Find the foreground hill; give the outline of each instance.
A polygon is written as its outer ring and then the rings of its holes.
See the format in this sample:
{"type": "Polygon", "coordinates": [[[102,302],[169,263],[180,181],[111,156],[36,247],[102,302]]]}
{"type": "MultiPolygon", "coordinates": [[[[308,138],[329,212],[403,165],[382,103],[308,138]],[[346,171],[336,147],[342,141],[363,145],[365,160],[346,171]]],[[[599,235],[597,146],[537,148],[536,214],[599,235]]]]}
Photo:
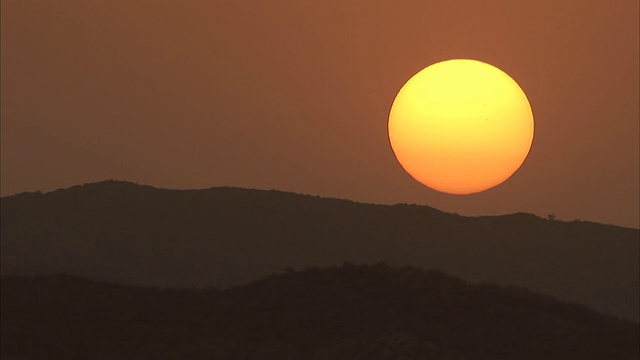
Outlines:
{"type": "Polygon", "coordinates": [[[390,268],[383,264],[370,267],[345,264],[342,268],[313,269],[297,272],[292,271],[244,286],[223,290],[164,290],[111,285],[65,276],[30,278],[2,277],[2,331],[1,358],[110,359],[331,359],[543,359],[638,359],[640,345],[638,324],[623,322],[591,311],[582,306],[565,303],[518,288],[489,285],[471,285],[442,273],[408,267],[390,268]]]}
{"type": "Polygon", "coordinates": [[[347,261],[370,264],[382,261],[391,264],[436,268],[469,281],[519,285],[569,301],[578,302],[598,311],[636,320],[639,316],[639,230],[586,222],[548,221],[526,213],[492,217],[465,217],[446,213],[424,206],[406,205],[382,206],[280,192],[226,188],[186,191],[166,190],[124,182],[107,181],[42,194],[28,193],[2,198],[1,227],[1,268],[3,273],[28,275],[66,273],[90,278],[137,285],[184,287],[230,286],[249,282],[287,267],[330,266],[347,261]]]}

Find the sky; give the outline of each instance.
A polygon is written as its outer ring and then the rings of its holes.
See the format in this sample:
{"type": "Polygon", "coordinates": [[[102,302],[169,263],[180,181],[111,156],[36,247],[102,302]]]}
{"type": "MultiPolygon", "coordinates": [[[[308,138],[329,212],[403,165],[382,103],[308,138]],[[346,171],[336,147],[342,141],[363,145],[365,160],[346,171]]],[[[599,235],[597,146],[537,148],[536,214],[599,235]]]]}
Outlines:
{"type": "Polygon", "coordinates": [[[1,46],[2,56],[1,191],[3,196],[28,191],[46,191],[109,179],[126,180],[163,188],[192,189],[226,186],[279,190],[383,204],[416,203],[463,215],[493,215],[522,212],[569,221],[576,219],[640,228],[638,0],[554,0],[490,1],[466,0],[400,0],[396,1],[340,0],[309,1],[301,0],[206,1],[184,0],[2,0],[1,46]],[[410,77],[428,65],[452,58],[472,58],[497,66],[516,80],[529,98],[535,118],[535,137],[528,157],[520,169],[506,182],[485,192],[464,196],[439,193],[414,181],[396,161],[386,133],[389,111],[396,93],[410,77]]]}

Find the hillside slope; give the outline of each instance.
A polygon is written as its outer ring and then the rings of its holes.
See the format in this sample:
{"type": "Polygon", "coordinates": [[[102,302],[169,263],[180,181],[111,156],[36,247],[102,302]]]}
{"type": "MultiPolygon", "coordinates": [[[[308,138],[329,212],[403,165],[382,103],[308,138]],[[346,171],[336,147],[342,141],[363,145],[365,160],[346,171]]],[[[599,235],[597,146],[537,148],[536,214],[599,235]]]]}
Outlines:
{"type": "Polygon", "coordinates": [[[287,273],[223,291],[160,290],[111,285],[65,276],[34,278],[2,277],[2,325],[1,358],[184,359],[308,359],[312,360],[461,359],[563,359],[638,359],[640,335],[638,324],[619,321],[588,310],[582,306],[565,303],[518,288],[489,285],[471,285],[437,271],[425,271],[410,267],[392,268],[381,264],[373,266],[346,265],[340,268],[318,269],[287,273]]]}
{"type": "Polygon", "coordinates": [[[592,223],[548,221],[526,213],[492,217],[464,217],[439,211],[425,206],[406,205],[382,206],[280,192],[227,188],[182,191],[158,189],[125,182],[107,181],[42,194],[28,193],[2,198],[1,241],[1,269],[4,274],[48,274],[65,273],[128,284],[185,287],[227,286],[241,284],[281,270],[285,267],[330,266],[347,261],[372,264],[378,262],[438,269],[470,281],[519,285],[569,301],[579,302],[601,312],[637,320],[639,316],[639,230],[592,223]]]}

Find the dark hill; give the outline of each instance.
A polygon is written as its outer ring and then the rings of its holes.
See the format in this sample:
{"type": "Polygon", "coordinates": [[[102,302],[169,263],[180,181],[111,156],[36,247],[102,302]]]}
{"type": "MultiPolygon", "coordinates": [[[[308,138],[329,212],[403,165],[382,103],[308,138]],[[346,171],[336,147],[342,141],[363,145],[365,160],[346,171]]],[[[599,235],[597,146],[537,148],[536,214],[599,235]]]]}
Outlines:
{"type": "Polygon", "coordinates": [[[106,181],[42,194],[26,193],[2,198],[1,229],[1,269],[4,274],[50,274],[63,273],[122,283],[157,286],[196,287],[237,285],[277,272],[285,267],[330,266],[347,261],[370,264],[382,261],[395,265],[412,265],[424,268],[436,268],[469,281],[519,285],[566,300],[584,304],[598,311],[637,320],[639,311],[639,230],[586,222],[549,221],[529,214],[517,214],[493,217],[464,217],[417,205],[374,205],[281,192],[227,188],[200,190],[166,190],[124,182],[106,181]]]}
{"type": "Polygon", "coordinates": [[[345,264],[342,268],[310,269],[299,272],[289,272],[247,285],[224,290],[164,290],[111,285],[65,276],[32,278],[2,277],[2,323],[1,354],[3,359],[49,358],[54,359],[307,359],[311,360],[462,359],[547,359],[638,359],[640,330],[637,323],[623,322],[591,311],[582,306],[562,302],[518,288],[489,285],[471,285],[442,273],[408,267],[390,268],[384,265],[358,266],[345,264]]]}

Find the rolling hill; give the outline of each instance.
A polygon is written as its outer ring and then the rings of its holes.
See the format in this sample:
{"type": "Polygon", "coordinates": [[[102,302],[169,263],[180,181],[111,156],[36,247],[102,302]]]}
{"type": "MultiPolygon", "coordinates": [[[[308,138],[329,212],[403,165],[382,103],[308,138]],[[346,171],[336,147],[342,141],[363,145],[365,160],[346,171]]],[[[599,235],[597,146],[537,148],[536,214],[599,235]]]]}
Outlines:
{"type": "Polygon", "coordinates": [[[519,288],[493,285],[472,285],[437,271],[424,271],[413,267],[363,266],[345,264],[341,267],[290,271],[242,286],[219,290],[167,290],[106,284],[69,276],[33,277],[2,276],[1,354],[3,359],[239,359],[380,360],[403,359],[425,360],[448,359],[498,360],[503,359],[563,359],[637,359],[640,351],[640,330],[637,323],[625,322],[593,312],[582,306],[563,302],[519,288]]]}
{"type": "Polygon", "coordinates": [[[347,261],[365,264],[384,262],[394,265],[410,265],[428,269],[437,269],[469,281],[521,286],[567,301],[577,302],[600,312],[634,320],[639,319],[639,230],[587,222],[551,221],[523,213],[492,217],[464,217],[417,205],[375,205],[282,192],[231,188],[214,188],[202,190],[167,190],[118,181],[105,181],[45,193],[25,193],[1,198],[1,269],[3,274],[29,275],[62,273],[125,284],[184,288],[239,285],[281,271],[284,267],[331,266],[347,261]]]}

